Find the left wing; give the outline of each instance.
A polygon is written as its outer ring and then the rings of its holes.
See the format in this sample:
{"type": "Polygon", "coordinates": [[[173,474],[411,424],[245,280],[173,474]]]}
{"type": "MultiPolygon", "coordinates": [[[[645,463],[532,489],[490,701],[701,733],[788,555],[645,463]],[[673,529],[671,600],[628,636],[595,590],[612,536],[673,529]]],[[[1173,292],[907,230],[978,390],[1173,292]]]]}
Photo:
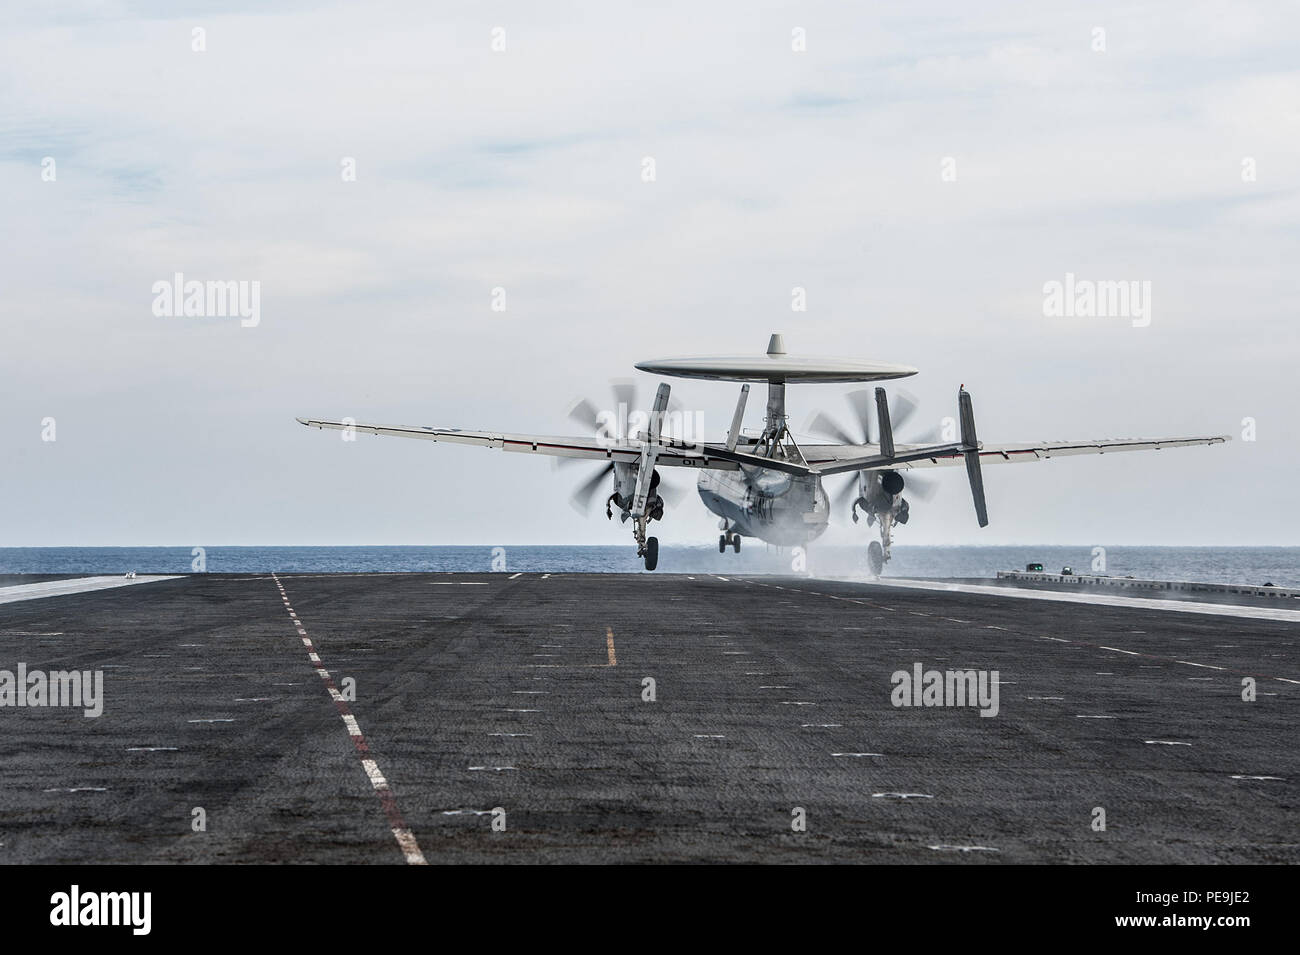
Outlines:
{"type": "MultiPolygon", "coordinates": [[[[308,427],[481,446],[513,452],[534,453],[548,456],[634,463],[639,460],[644,442],[637,440],[610,441],[592,436],[556,436],[503,433],[420,426],[386,425],[304,418],[296,418],[298,422],[308,427]]],[[[711,448],[703,445],[683,446],[664,444],[659,447],[657,462],[661,465],[729,470],[738,469],[737,461],[713,457],[711,448]]]]}

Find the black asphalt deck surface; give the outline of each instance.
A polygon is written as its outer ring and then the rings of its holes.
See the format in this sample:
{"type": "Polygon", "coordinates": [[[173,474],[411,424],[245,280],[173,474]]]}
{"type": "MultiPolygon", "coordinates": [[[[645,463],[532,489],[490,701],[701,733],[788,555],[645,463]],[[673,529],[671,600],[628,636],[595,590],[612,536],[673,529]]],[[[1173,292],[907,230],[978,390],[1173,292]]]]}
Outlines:
{"type": "MultiPolygon", "coordinates": [[[[694,861],[958,863],[1271,863],[1300,861],[1297,828],[1297,683],[1296,624],[771,577],[392,574],[281,576],[288,598],[335,683],[355,679],[357,701],[347,704],[428,862],[649,862],[694,861]],[[892,707],[890,675],[919,661],[928,668],[996,669],[1000,675],[1000,714],[984,719],[973,709],[892,707]],[[1258,701],[1241,701],[1242,677],[1258,678],[1258,701]],[[506,809],[506,831],[492,832],[488,809],[506,809]],[[807,810],[807,832],[791,831],[793,808],[807,810]],[[1092,831],[1093,807],[1105,808],[1107,831],[1092,831]],[[657,701],[641,700],[645,677],[656,680],[657,701]]],[[[0,606],[0,669],[104,669],[106,704],[98,720],[64,709],[0,709],[0,862],[253,862],[403,863],[381,800],[270,576],[202,576],[0,606]],[[206,810],[207,832],[191,831],[192,808],[206,810]]]]}

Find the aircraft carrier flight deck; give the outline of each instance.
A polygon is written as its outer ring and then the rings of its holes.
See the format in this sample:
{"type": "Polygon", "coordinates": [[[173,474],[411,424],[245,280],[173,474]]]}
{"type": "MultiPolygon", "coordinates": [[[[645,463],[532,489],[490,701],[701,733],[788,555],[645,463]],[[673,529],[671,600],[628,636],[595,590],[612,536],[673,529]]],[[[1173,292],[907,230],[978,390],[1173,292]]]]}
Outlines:
{"type": "Polygon", "coordinates": [[[1165,607],[1148,600],[1099,602],[940,584],[704,575],[405,574],[202,575],[79,583],[62,577],[5,578],[0,586],[0,670],[102,672],[102,715],[88,718],[79,707],[25,706],[7,710],[0,812],[0,863],[495,863],[499,862],[1300,863],[1296,822],[1300,612],[1273,604],[1165,607]],[[997,705],[928,705],[895,677],[934,670],[982,673],[997,705]]]}

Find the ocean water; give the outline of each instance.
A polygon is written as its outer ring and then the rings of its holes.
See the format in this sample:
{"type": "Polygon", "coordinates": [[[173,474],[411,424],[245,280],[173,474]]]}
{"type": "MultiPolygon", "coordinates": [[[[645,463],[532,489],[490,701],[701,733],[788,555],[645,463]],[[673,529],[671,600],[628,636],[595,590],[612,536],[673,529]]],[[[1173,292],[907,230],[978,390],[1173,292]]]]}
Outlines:
{"type": "MultiPolygon", "coordinates": [[[[632,546],[483,546],[467,547],[373,546],[337,547],[210,547],[204,552],[207,573],[269,573],[464,572],[636,573],[643,570],[632,546]]],[[[1161,579],[1300,586],[1300,547],[1114,547],[1106,549],[1104,573],[1161,579]]],[[[1041,562],[1049,572],[1070,565],[1077,573],[1093,572],[1094,553],[1090,546],[898,546],[884,576],[991,578],[1000,570],[1024,569],[1027,562],[1041,562]]],[[[191,573],[195,559],[189,547],[55,548],[0,548],[0,573],[60,574],[179,573],[191,573]]],[[[668,573],[757,573],[788,574],[798,569],[793,552],[745,541],[740,554],[719,554],[716,547],[661,547],[658,571],[668,573]]],[[[866,575],[866,547],[812,547],[805,564],[816,575],[839,576],[866,575]]]]}

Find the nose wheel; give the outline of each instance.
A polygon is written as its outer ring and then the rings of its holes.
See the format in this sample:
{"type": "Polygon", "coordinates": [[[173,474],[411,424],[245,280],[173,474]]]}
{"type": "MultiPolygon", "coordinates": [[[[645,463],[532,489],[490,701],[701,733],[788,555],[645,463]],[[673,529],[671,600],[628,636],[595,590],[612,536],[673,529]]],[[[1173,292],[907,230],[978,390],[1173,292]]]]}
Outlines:
{"type": "Polygon", "coordinates": [[[719,536],[719,553],[725,553],[727,546],[731,545],[735,553],[739,553],[741,548],[741,535],[729,531],[719,536]]]}
{"type": "Polygon", "coordinates": [[[652,571],[656,569],[658,557],[658,541],[656,537],[649,537],[646,541],[644,551],[644,566],[647,571],[652,571]]]}
{"type": "Polygon", "coordinates": [[[869,545],[867,554],[869,566],[872,574],[879,577],[882,572],[884,564],[884,558],[883,549],[879,541],[872,540],[869,545]]]}

